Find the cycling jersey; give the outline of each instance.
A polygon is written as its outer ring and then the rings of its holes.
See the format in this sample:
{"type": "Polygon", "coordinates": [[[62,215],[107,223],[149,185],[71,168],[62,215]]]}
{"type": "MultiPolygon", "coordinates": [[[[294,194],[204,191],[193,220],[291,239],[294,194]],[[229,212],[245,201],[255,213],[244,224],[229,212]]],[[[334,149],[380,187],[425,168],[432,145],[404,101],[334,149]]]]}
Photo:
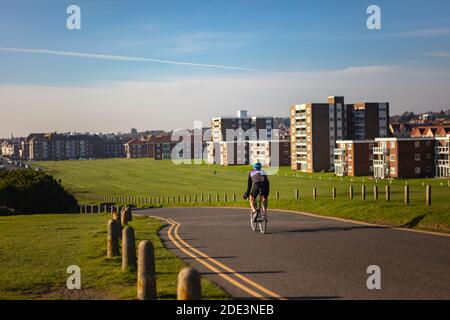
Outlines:
{"type": "Polygon", "coordinates": [[[252,195],[252,197],[257,197],[260,189],[261,189],[263,196],[267,198],[269,194],[270,183],[269,182],[268,176],[266,172],[262,170],[252,170],[249,174],[248,178],[248,182],[247,193],[248,194],[252,195]]]}

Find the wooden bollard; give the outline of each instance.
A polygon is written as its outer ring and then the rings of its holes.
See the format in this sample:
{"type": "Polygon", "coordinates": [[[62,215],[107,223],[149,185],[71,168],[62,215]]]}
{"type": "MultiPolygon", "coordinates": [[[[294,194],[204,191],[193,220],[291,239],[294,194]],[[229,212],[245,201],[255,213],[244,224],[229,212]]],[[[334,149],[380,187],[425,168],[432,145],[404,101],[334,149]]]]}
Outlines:
{"type": "Polygon", "coordinates": [[[362,200],[365,200],[366,198],[366,190],[365,185],[362,185],[361,190],[361,194],[362,200]]]}
{"type": "Polygon", "coordinates": [[[295,189],[295,199],[299,199],[299,190],[297,189],[295,189]]]}
{"type": "Polygon", "coordinates": [[[198,197],[196,193],[194,197],[194,202],[197,203],[198,201],[198,197]]]}
{"type": "Polygon", "coordinates": [[[317,197],[317,190],[314,186],[313,191],[313,199],[316,199],[317,197]]]}
{"type": "Polygon", "coordinates": [[[237,194],[233,193],[233,202],[236,202],[236,195],[237,194]]]}
{"type": "Polygon", "coordinates": [[[201,201],[203,204],[204,200],[204,196],[205,195],[201,194],[201,201]]]}
{"type": "Polygon", "coordinates": [[[374,200],[378,200],[378,186],[374,186],[374,191],[373,189],[374,193],[374,200]]]}
{"type": "Polygon", "coordinates": [[[83,208],[80,204],[79,207],[79,211],[81,215],[83,212],[83,208]]]}
{"type": "Polygon", "coordinates": [[[201,300],[201,282],[199,273],[193,268],[185,268],[181,270],[178,276],[177,293],[177,300],[201,300]]]}
{"type": "Polygon", "coordinates": [[[117,221],[111,218],[108,222],[108,226],[107,247],[107,258],[112,258],[116,256],[119,256],[119,236],[118,232],[117,221]]]}
{"type": "Polygon", "coordinates": [[[122,270],[124,271],[128,270],[132,271],[136,270],[136,258],[135,237],[135,233],[133,228],[127,225],[122,231],[122,270]]]}
{"type": "Polygon", "coordinates": [[[350,186],[349,189],[349,198],[352,199],[353,199],[354,195],[353,186],[350,186]]]}
{"type": "Polygon", "coordinates": [[[121,222],[121,226],[124,227],[128,224],[128,218],[126,212],[127,208],[123,207],[121,210],[120,215],[121,222]]]}
{"type": "Polygon", "coordinates": [[[407,185],[405,185],[404,190],[404,201],[405,205],[409,205],[409,186],[407,185]]]}
{"type": "Polygon", "coordinates": [[[139,243],[138,254],[137,287],[137,298],[140,300],[152,300],[156,299],[156,287],[155,266],[154,249],[152,243],[146,240],[139,243]]]}
{"type": "Polygon", "coordinates": [[[390,199],[390,186],[388,185],[386,185],[385,190],[386,197],[386,201],[388,201],[389,203],[390,199]]]}
{"type": "Polygon", "coordinates": [[[278,189],[276,192],[276,199],[279,200],[280,196],[278,189]]]}
{"type": "Polygon", "coordinates": [[[219,199],[219,194],[216,194],[216,202],[220,202],[219,201],[220,197],[219,199]]]}
{"type": "Polygon", "coordinates": [[[335,199],[336,199],[336,189],[334,186],[332,189],[332,198],[335,199]]]}
{"type": "Polygon", "coordinates": [[[431,185],[427,185],[426,190],[426,206],[431,206],[432,201],[431,196],[431,185]]]}
{"type": "Polygon", "coordinates": [[[227,195],[225,192],[224,197],[224,202],[227,202],[227,195]]]}

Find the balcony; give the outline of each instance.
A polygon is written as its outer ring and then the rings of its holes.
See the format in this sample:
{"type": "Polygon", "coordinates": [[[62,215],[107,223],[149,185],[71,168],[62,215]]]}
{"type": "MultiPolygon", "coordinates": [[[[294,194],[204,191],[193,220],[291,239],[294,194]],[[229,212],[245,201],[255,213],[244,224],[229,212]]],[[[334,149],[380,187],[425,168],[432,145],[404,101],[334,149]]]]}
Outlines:
{"type": "Polygon", "coordinates": [[[449,167],[450,165],[450,161],[448,160],[437,160],[436,163],[437,166],[449,167]]]}
{"type": "Polygon", "coordinates": [[[449,147],[447,146],[439,146],[441,147],[436,147],[436,153],[439,154],[449,154],[449,147]]]}
{"type": "Polygon", "coordinates": [[[334,155],[338,156],[342,156],[346,154],[346,150],[345,149],[337,148],[339,149],[334,149],[334,155]]]}
{"type": "Polygon", "coordinates": [[[381,167],[379,166],[387,167],[388,165],[388,163],[386,161],[382,160],[373,160],[373,165],[376,166],[381,167]]]}
{"type": "Polygon", "coordinates": [[[381,155],[388,154],[389,152],[388,148],[384,147],[374,147],[373,150],[373,154],[377,154],[381,155]]]}
{"type": "Polygon", "coordinates": [[[346,162],[343,160],[339,160],[335,159],[334,161],[334,165],[337,166],[346,166],[346,162]]]}

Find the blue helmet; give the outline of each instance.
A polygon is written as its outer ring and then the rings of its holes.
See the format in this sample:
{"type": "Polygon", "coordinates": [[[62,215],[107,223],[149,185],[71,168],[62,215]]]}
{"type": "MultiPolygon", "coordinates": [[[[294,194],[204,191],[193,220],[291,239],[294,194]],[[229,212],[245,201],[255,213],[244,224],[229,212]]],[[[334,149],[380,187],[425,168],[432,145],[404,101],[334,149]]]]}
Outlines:
{"type": "Polygon", "coordinates": [[[262,168],[262,164],[260,162],[256,162],[258,163],[253,164],[253,169],[258,170],[260,170],[262,168]]]}

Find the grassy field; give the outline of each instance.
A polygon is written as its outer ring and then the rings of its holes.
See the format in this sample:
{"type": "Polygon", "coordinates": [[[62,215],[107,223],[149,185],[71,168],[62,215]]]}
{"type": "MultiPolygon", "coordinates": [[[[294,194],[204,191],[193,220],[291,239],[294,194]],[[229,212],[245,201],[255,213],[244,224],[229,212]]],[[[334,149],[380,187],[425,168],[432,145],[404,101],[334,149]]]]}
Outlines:
{"type": "MultiPolygon", "coordinates": [[[[400,226],[437,230],[450,232],[450,189],[448,180],[425,179],[384,181],[376,181],[367,177],[345,178],[336,177],[331,173],[322,173],[310,174],[294,173],[288,168],[281,168],[277,175],[271,176],[271,199],[279,190],[280,200],[271,200],[271,207],[305,211],[326,215],[400,226]],[[432,186],[432,199],[433,203],[431,207],[425,206],[425,187],[428,184],[432,186]],[[410,206],[404,206],[403,195],[405,183],[410,186],[410,206]],[[391,201],[387,202],[384,197],[385,185],[391,187],[391,201]],[[374,200],[372,188],[376,185],[379,190],[379,201],[374,200]],[[361,200],[361,187],[364,183],[366,187],[366,201],[361,200]],[[354,186],[354,199],[350,200],[348,195],[350,186],[354,186]],[[317,199],[312,199],[312,187],[317,188],[317,199]],[[299,189],[300,199],[294,199],[294,189],[299,189]],[[332,187],[336,187],[337,199],[332,199],[332,187]]],[[[197,195],[210,193],[215,201],[215,194],[219,194],[221,201],[210,205],[247,206],[247,202],[240,200],[246,186],[248,166],[226,167],[206,165],[175,165],[170,161],[156,161],[149,159],[110,159],[108,160],[48,162],[35,163],[61,180],[64,185],[70,189],[81,202],[90,203],[99,195],[151,197],[176,196],[197,195]],[[231,201],[233,193],[237,198],[236,202],[231,201]],[[225,192],[229,202],[223,202],[225,192]]],[[[194,202],[182,205],[195,205],[194,202]]]]}
{"type": "MultiPolygon", "coordinates": [[[[86,215],[69,214],[65,215],[40,215],[0,217],[0,299],[136,299],[136,273],[121,271],[121,258],[106,259],[106,226],[110,215],[86,215]],[[78,265],[81,269],[82,290],[66,290],[67,277],[66,268],[71,265],[78,265]]],[[[137,216],[130,224],[135,228],[137,244],[140,240],[151,240],[155,248],[157,279],[157,291],[159,299],[176,299],[176,275],[185,265],[179,258],[164,248],[157,234],[162,225],[159,221],[137,216]]],[[[224,292],[204,278],[202,282],[203,296],[210,299],[222,299],[228,297],[224,292]]]]}

